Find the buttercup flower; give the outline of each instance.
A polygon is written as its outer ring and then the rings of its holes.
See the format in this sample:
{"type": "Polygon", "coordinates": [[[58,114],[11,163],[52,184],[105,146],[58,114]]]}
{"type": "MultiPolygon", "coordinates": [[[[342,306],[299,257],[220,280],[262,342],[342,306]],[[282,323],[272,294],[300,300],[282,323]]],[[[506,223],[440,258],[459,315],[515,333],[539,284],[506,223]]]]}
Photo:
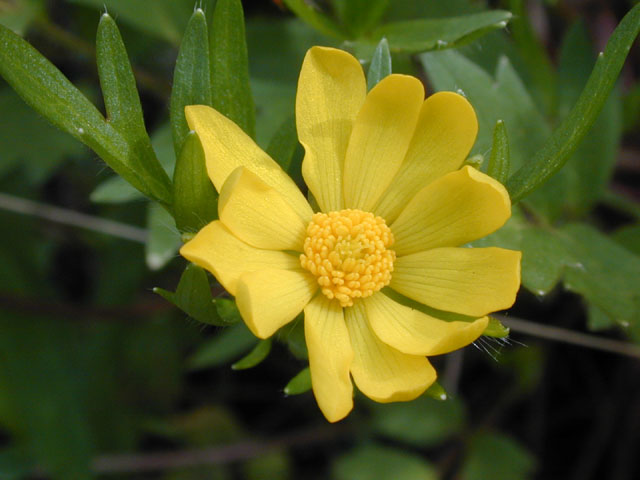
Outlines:
{"type": "Polygon", "coordinates": [[[393,74],[383,79],[367,95],[365,78],[358,60],[344,51],[316,46],[307,52],[300,75],[296,102],[297,134],[305,149],[302,175],[320,210],[316,214],[303,194],[285,172],[232,122],[209,106],[187,106],[186,119],[203,143],[208,174],[219,193],[219,220],[211,222],[180,250],[185,258],[210,271],[235,298],[244,322],[257,337],[268,338],[304,310],[304,325],[314,396],[328,421],[342,420],[353,407],[353,381],[363,394],[378,402],[407,401],[420,395],[436,380],[436,373],[426,357],[447,353],[473,342],[486,329],[489,313],[512,306],[520,283],[520,252],[496,248],[466,248],[462,246],[500,228],[512,214],[509,196],[502,184],[471,167],[462,165],[478,134],[475,113],[464,97],[452,92],[439,92],[424,100],[424,88],[415,77],[393,74]]]}

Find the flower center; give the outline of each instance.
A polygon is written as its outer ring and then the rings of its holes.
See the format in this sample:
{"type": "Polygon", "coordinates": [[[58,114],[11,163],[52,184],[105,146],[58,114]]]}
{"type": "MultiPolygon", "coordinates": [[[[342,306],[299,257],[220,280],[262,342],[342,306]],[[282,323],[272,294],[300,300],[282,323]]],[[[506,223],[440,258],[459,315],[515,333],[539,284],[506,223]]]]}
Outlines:
{"type": "Polygon", "coordinates": [[[316,213],[307,227],[307,236],[304,243],[304,253],[300,255],[301,266],[315,275],[324,295],[331,299],[337,299],[342,307],[353,306],[354,299],[367,297],[389,284],[396,256],[394,251],[388,248],[394,243],[393,234],[382,218],[360,210],[348,209],[326,213],[316,213]]]}

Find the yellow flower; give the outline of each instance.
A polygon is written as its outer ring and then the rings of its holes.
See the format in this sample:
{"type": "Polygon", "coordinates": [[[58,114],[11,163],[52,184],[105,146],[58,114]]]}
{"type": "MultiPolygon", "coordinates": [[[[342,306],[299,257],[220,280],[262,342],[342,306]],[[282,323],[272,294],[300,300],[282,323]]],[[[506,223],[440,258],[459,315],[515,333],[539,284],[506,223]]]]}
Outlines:
{"type": "Polygon", "coordinates": [[[406,401],[421,395],[435,380],[437,374],[425,356],[444,354],[473,342],[486,329],[489,313],[512,306],[520,283],[520,252],[494,248],[458,248],[500,228],[512,214],[509,196],[502,184],[469,166],[461,167],[478,134],[475,112],[463,96],[450,92],[439,92],[424,100],[424,89],[418,78],[394,74],[385,78],[367,94],[365,77],[359,62],[345,51],[315,46],[307,52],[300,75],[296,102],[297,134],[306,151],[301,172],[321,212],[314,214],[309,202],[285,172],[230,120],[208,106],[187,106],[187,123],[198,133],[204,148],[208,174],[219,193],[219,219],[206,226],[180,250],[185,258],[209,270],[232,295],[246,324],[257,337],[268,338],[304,310],[304,325],[314,395],[323,414],[332,423],[345,417],[353,407],[353,380],[362,393],[379,402],[406,401]],[[400,297],[382,287],[386,287],[430,308],[413,309],[392,299],[400,297]]]}

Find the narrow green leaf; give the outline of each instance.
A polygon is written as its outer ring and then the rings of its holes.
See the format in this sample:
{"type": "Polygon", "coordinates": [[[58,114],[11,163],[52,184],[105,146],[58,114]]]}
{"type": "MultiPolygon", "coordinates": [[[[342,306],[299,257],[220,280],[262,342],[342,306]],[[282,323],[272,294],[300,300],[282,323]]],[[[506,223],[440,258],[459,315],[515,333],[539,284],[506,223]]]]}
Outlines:
{"type": "Polygon", "coordinates": [[[155,171],[149,172],[130,144],[126,140],[100,113],[95,107],[63,74],[28,43],[0,24],[0,74],[29,105],[53,124],[59,128],[75,137],[97,153],[110,167],[143,193],[167,206],[171,204],[171,194],[169,178],[165,176],[157,176],[155,171]]]}
{"type": "Polygon", "coordinates": [[[392,73],[392,61],[389,49],[389,45],[387,39],[383,37],[378,44],[373,54],[367,75],[367,85],[369,91],[381,80],[392,73]]]}
{"type": "Polygon", "coordinates": [[[90,194],[90,200],[95,203],[116,204],[142,200],[145,199],[136,189],[117,175],[114,175],[98,185],[90,194]]]}
{"type": "Polygon", "coordinates": [[[207,275],[203,269],[193,264],[189,264],[184,271],[179,282],[175,293],[159,288],[154,288],[153,292],[158,294],[185,312],[192,318],[206,324],[223,326],[230,324],[222,319],[219,314],[216,305],[213,301],[207,275]]]}
{"type": "Polygon", "coordinates": [[[445,401],[449,398],[445,390],[438,381],[435,381],[427,390],[425,393],[428,396],[436,400],[441,401],[445,401]]]}
{"type": "Polygon", "coordinates": [[[504,28],[513,16],[510,12],[502,10],[493,10],[475,14],[439,19],[428,18],[389,23],[374,30],[371,35],[373,41],[377,42],[386,36],[392,52],[422,52],[437,49],[455,48],[468,43],[493,30],[504,28]]]}
{"type": "Polygon", "coordinates": [[[332,3],[339,19],[349,33],[352,38],[359,38],[364,33],[377,25],[388,8],[391,0],[333,0],[332,3]]]}
{"type": "Polygon", "coordinates": [[[175,257],[178,250],[181,244],[181,239],[176,229],[174,220],[169,212],[156,203],[150,203],[148,207],[147,220],[147,226],[149,233],[147,241],[145,245],[145,255],[147,266],[152,270],[159,270],[175,257]]]}
{"type": "Polygon", "coordinates": [[[252,351],[240,360],[233,364],[231,368],[234,370],[240,370],[252,368],[256,366],[260,363],[267,357],[271,350],[272,342],[269,338],[258,342],[258,344],[254,347],[252,351]]]}
{"type": "Polygon", "coordinates": [[[496,122],[493,134],[493,144],[488,166],[487,174],[495,179],[499,182],[504,184],[508,178],[510,167],[510,159],[509,146],[506,128],[504,123],[501,119],[496,122]]]}
{"type": "Polygon", "coordinates": [[[98,26],[96,44],[96,52],[98,71],[106,109],[108,121],[126,140],[132,147],[135,155],[139,156],[147,172],[156,176],[168,179],[155,154],[144,124],[143,114],[134,76],[125,47],[116,24],[106,12],[101,18],[98,26]]]}
{"type": "Polygon", "coordinates": [[[210,38],[212,106],[236,123],[251,137],[255,137],[255,107],[249,81],[248,58],[245,31],[243,10],[240,0],[217,0],[213,15],[212,28],[210,38]]]}
{"type": "Polygon", "coordinates": [[[208,41],[208,33],[205,15],[201,8],[196,8],[188,23],[180,47],[174,71],[173,86],[170,102],[170,114],[175,154],[179,155],[185,138],[190,130],[187,124],[184,111],[185,106],[198,104],[203,105],[212,105],[211,99],[210,71],[208,41]]]}
{"type": "Polygon", "coordinates": [[[298,145],[298,141],[295,122],[292,116],[284,121],[272,137],[266,150],[267,153],[280,165],[282,169],[288,172],[290,169],[292,160],[295,152],[298,145]]]}
{"type": "Polygon", "coordinates": [[[496,338],[504,338],[509,336],[510,329],[504,325],[497,319],[493,317],[489,317],[489,321],[488,325],[483,333],[483,335],[496,338]]]}
{"type": "Polygon", "coordinates": [[[196,133],[192,131],[185,138],[182,150],[178,158],[174,172],[173,183],[173,196],[174,200],[173,211],[177,227],[180,232],[195,232],[211,221],[217,218],[217,207],[218,195],[207,174],[204,153],[201,143],[196,133]]]}
{"type": "Polygon", "coordinates": [[[206,342],[201,346],[187,362],[188,367],[195,370],[206,368],[211,368],[223,365],[238,357],[248,351],[255,346],[258,340],[248,329],[244,323],[241,322],[224,330],[221,334],[206,342]]]}
{"type": "Polygon", "coordinates": [[[295,395],[302,394],[307,392],[312,389],[310,369],[311,368],[307,367],[302,370],[288,382],[284,389],[285,395],[295,395]]]}
{"type": "Polygon", "coordinates": [[[241,322],[242,320],[240,313],[234,300],[226,298],[217,298],[213,300],[216,310],[218,314],[227,324],[231,324],[241,322]]]}
{"type": "Polygon", "coordinates": [[[567,117],[554,132],[551,137],[536,154],[531,161],[523,166],[509,179],[507,186],[513,203],[517,202],[535,190],[551,177],[565,164],[595,121],[614,85],[632,44],[640,31],[640,4],[632,8],[622,20],[611,36],[603,53],[599,54],[596,64],[580,97],[567,117]]]}
{"type": "Polygon", "coordinates": [[[295,13],[299,18],[318,31],[324,34],[341,40],[346,40],[347,36],[339,25],[330,18],[313,7],[304,0],[283,0],[287,7],[295,13]]]}

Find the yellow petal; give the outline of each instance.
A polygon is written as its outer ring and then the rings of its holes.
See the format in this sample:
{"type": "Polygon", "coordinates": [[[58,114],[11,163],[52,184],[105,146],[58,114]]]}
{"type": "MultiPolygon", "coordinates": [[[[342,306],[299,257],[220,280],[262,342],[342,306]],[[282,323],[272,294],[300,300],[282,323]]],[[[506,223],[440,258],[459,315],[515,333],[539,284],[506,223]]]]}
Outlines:
{"type": "Polygon", "coordinates": [[[416,77],[394,74],[388,76],[378,83],[369,93],[356,119],[346,153],[344,168],[344,187],[345,207],[371,211],[401,165],[413,134],[424,97],[424,88],[416,77]]]}
{"type": "Polygon", "coordinates": [[[267,338],[274,334],[277,330],[291,321],[299,314],[310,301],[318,287],[314,277],[304,270],[286,270],[268,269],[243,274],[237,282],[236,303],[243,319],[251,331],[259,338],[267,338]]]}
{"type": "Polygon", "coordinates": [[[504,186],[495,180],[471,167],[467,166],[462,169],[448,174],[436,180],[416,194],[399,216],[390,226],[396,240],[393,247],[398,256],[410,254],[432,248],[446,246],[458,246],[483,237],[493,232],[502,226],[511,215],[511,206],[508,194],[504,186]]]}
{"type": "Polygon", "coordinates": [[[347,146],[353,123],[366,95],[366,83],[362,67],[354,57],[344,51],[325,47],[313,47],[306,54],[300,74],[296,102],[296,120],[299,139],[305,150],[302,172],[305,181],[322,211],[335,211],[343,209],[342,183],[342,170],[347,146]]]}
{"type": "Polygon", "coordinates": [[[463,347],[476,340],[485,329],[488,323],[488,317],[482,317],[472,322],[460,321],[445,321],[400,304],[380,292],[368,298],[363,300],[369,322],[374,332],[380,340],[403,353],[430,356],[448,353],[463,347]]]}
{"type": "Polygon", "coordinates": [[[242,166],[246,167],[285,197],[288,203],[303,219],[308,209],[308,203],[292,179],[281,169],[279,165],[257,146],[254,141],[233,122],[212,108],[204,105],[185,106],[185,115],[190,128],[196,131],[202,143],[208,175],[219,193],[227,177],[238,167],[242,166]]]}
{"type": "Polygon", "coordinates": [[[304,309],[305,338],[309,354],[309,361],[313,391],[318,404],[325,417],[331,422],[335,422],[345,417],[353,407],[353,388],[349,371],[354,356],[343,314],[343,310],[337,301],[330,301],[325,295],[317,295],[304,309]]]}
{"type": "Polygon", "coordinates": [[[351,341],[355,354],[351,369],[352,376],[359,390],[373,400],[380,402],[405,401],[411,400],[422,394],[436,379],[436,372],[425,357],[405,354],[380,341],[372,332],[366,318],[366,313],[362,303],[356,303],[353,307],[347,308],[345,314],[348,329],[351,341]]]}
{"type": "Polygon", "coordinates": [[[294,211],[283,196],[264,182],[256,175],[244,167],[238,167],[226,180],[221,191],[218,204],[219,218],[230,231],[242,240],[258,248],[278,250],[291,250],[302,251],[302,247],[306,233],[306,226],[309,222],[313,213],[309,205],[308,214],[304,220],[294,211]]]}
{"type": "Polygon", "coordinates": [[[427,98],[422,106],[415,131],[412,138],[402,166],[375,208],[374,212],[384,218],[389,223],[393,222],[416,193],[437,178],[460,168],[474,143],[478,129],[477,119],[473,108],[463,96],[452,92],[439,92],[427,98]]]}
{"type": "Polygon", "coordinates": [[[238,278],[244,273],[268,268],[283,269],[300,269],[300,262],[298,257],[280,251],[264,250],[252,247],[234,236],[220,221],[216,220],[203,227],[194,238],[181,247],[180,251],[181,255],[197,265],[211,272],[228,292],[235,296],[238,278]]]}
{"type": "Polygon", "coordinates": [[[521,252],[497,248],[454,248],[444,247],[421,252],[401,257],[396,260],[390,286],[399,293],[433,308],[478,317],[513,306],[520,283],[520,266],[521,252]]]}

